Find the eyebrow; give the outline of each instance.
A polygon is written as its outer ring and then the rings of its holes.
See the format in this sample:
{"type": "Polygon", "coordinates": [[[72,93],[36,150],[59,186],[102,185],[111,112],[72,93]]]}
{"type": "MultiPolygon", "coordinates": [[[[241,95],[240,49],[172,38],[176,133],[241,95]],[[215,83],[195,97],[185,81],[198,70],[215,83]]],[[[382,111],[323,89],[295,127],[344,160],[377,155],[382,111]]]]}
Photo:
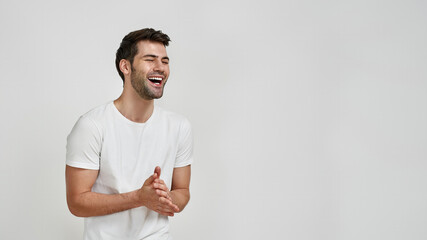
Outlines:
{"type": "MultiPolygon", "coordinates": [[[[142,58],[147,57],[158,58],[159,56],[151,54],[148,54],[141,57],[144,57],[142,58]]],[[[166,59],[169,60],[169,57],[165,56],[166,57],[162,57],[162,59],[166,59]]]]}

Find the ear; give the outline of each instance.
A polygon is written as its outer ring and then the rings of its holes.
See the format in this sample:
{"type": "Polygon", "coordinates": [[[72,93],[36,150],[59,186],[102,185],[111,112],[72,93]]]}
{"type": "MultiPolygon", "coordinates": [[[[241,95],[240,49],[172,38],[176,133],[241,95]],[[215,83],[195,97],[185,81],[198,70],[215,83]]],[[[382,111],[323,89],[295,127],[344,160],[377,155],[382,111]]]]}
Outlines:
{"type": "Polygon", "coordinates": [[[130,74],[131,72],[131,66],[129,61],[125,59],[121,59],[119,63],[119,65],[120,69],[123,74],[124,75],[126,76],[130,74]]]}

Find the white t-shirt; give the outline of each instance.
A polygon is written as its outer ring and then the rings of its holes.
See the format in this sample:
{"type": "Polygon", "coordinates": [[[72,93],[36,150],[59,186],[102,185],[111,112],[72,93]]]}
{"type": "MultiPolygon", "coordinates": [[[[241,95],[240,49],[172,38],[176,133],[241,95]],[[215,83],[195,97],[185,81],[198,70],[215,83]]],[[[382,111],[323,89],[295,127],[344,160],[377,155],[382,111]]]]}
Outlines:
{"type": "MultiPolygon", "coordinates": [[[[156,166],[161,166],[161,177],[170,190],[173,171],[174,168],[186,166],[192,164],[192,140],[191,127],[189,121],[180,115],[155,107],[152,116],[144,123],[133,122],[126,118],[118,111],[113,102],[109,102],[92,110],[80,117],[67,138],[66,164],[73,167],[99,170],[99,174],[92,188],[93,192],[112,194],[125,193],[141,188],[145,180],[153,173],[156,166]]],[[[84,239],[88,240],[127,239],[170,239],[168,218],[144,207],[140,207],[108,215],[85,218],[85,226],[84,239]]]]}

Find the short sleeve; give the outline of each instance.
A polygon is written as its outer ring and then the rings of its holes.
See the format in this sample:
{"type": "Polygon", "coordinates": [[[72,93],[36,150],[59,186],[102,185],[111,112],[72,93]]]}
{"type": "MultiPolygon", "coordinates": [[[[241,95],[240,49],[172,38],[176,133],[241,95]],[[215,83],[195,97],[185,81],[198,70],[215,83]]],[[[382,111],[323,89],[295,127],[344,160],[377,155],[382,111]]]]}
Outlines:
{"type": "Polygon", "coordinates": [[[178,149],[175,163],[175,167],[183,167],[192,164],[193,160],[193,139],[191,125],[189,121],[185,119],[181,125],[180,127],[179,138],[178,149]]]}
{"type": "Polygon", "coordinates": [[[87,117],[82,116],[76,123],[67,138],[66,153],[66,164],[73,167],[97,170],[99,169],[99,164],[102,141],[102,137],[101,132],[93,120],[87,117]]]}

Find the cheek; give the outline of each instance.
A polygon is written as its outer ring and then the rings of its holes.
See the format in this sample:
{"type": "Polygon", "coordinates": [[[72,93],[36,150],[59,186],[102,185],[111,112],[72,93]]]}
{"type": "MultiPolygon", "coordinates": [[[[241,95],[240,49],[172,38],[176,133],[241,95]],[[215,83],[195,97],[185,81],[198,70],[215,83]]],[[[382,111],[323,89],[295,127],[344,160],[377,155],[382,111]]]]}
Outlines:
{"type": "Polygon", "coordinates": [[[145,76],[150,72],[150,68],[146,66],[144,66],[139,73],[144,76],[145,76]]]}

